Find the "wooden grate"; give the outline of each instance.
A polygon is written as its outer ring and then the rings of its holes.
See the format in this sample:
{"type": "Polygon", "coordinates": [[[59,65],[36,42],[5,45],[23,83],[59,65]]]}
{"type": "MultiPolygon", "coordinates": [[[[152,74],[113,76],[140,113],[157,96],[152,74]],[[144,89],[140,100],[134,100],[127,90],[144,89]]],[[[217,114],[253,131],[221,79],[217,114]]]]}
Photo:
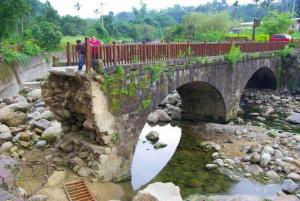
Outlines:
{"type": "Polygon", "coordinates": [[[64,188],[70,201],[96,201],[95,197],[93,195],[88,188],[82,178],[81,180],[68,183],[66,183],[64,184],[64,188]]]}

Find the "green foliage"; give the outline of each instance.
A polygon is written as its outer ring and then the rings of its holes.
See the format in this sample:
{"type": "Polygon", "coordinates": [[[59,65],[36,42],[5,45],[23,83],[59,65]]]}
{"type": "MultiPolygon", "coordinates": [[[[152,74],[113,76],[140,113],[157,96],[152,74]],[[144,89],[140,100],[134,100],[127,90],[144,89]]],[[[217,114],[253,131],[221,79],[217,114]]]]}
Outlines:
{"type": "Polygon", "coordinates": [[[201,34],[198,33],[207,33],[214,32],[225,33],[229,31],[230,23],[230,17],[228,13],[223,12],[221,13],[213,14],[195,13],[191,13],[186,15],[184,19],[183,26],[183,31],[188,37],[193,39],[197,38],[197,34],[199,39],[200,37],[201,39],[201,34]]]}
{"type": "Polygon", "coordinates": [[[185,50],[187,51],[180,51],[178,57],[181,59],[189,58],[193,56],[194,54],[194,53],[191,47],[189,47],[185,50]]]}
{"type": "Polygon", "coordinates": [[[9,65],[12,65],[16,63],[17,62],[24,66],[26,66],[29,62],[29,57],[26,55],[20,52],[19,52],[12,46],[7,43],[2,43],[0,47],[0,54],[2,54],[4,58],[4,62],[9,65]]]}
{"type": "Polygon", "coordinates": [[[71,36],[84,35],[87,27],[87,21],[78,17],[79,16],[74,17],[69,15],[66,15],[60,19],[60,24],[61,30],[64,36],[71,36]]]}
{"type": "Polygon", "coordinates": [[[147,100],[143,100],[142,103],[142,109],[144,110],[150,107],[152,103],[152,100],[150,99],[145,99],[147,100]]]}
{"type": "Polygon", "coordinates": [[[283,48],[285,49],[280,50],[280,52],[279,53],[282,58],[286,58],[289,54],[290,55],[294,48],[294,47],[291,46],[293,45],[287,45],[283,48]]]}
{"type": "Polygon", "coordinates": [[[208,57],[202,57],[201,56],[193,58],[195,63],[198,64],[203,64],[208,63],[208,57]]]}
{"type": "Polygon", "coordinates": [[[225,40],[225,36],[224,32],[214,31],[210,31],[208,32],[197,32],[195,38],[198,41],[205,41],[210,42],[223,41],[225,40]]]}
{"type": "Polygon", "coordinates": [[[39,46],[32,40],[26,40],[23,46],[23,51],[26,55],[33,56],[37,55],[40,51],[41,51],[39,46]]]}
{"type": "Polygon", "coordinates": [[[267,34],[257,34],[255,38],[256,41],[259,42],[268,42],[270,38],[271,37],[267,34]]]}
{"type": "Polygon", "coordinates": [[[231,47],[231,48],[228,54],[224,56],[225,60],[225,61],[229,62],[228,63],[231,68],[234,68],[234,66],[236,63],[244,58],[244,52],[243,54],[240,50],[240,47],[235,45],[234,43],[231,47]]]}
{"type": "Polygon", "coordinates": [[[111,141],[113,142],[117,142],[119,138],[119,134],[117,133],[113,133],[112,136],[111,141]]]}
{"type": "Polygon", "coordinates": [[[264,32],[270,35],[270,36],[274,34],[286,33],[291,25],[292,24],[292,20],[291,13],[288,12],[280,13],[277,11],[273,11],[269,13],[268,14],[268,15],[263,18],[263,23],[261,28],[262,28],[264,32]]]}
{"type": "Polygon", "coordinates": [[[33,38],[35,38],[39,46],[47,50],[55,49],[59,44],[62,37],[62,34],[59,29],[56,25],[48,22],[43,22],[36,26],[35,27],[34,26],[32,36],[33,34],[33,38]]]}
{"type": "Polygon", "coordinates": [[[154,64],[149,64],[146,68],[146,70],[150,73],[151,77],[151,82],[160,80],[165,68],[165,65],[162,63],[156,63],[154,64]]]}

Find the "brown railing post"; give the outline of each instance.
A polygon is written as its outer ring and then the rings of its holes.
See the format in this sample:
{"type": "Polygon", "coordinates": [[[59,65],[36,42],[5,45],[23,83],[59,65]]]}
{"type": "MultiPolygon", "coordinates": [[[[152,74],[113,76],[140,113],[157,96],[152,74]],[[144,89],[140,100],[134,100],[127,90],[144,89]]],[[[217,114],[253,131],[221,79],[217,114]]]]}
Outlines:
{"type": "Polygon", "coordinates": [[[116,65],[117,63],[117,52],[116,43],[117,42],[113,41],[113,45],[112,49],[113,47],[112,52],[113,56],[112,54],[113,64],[116,65]]]}
{"type": "Polygon", "coordinates": [[[146,61],[146,44],[144,40],[142,43],[141,58],[143,63],[147,62],[146,61]]]}
{"type": "Polygon", "coordinates": [[[88,38],[85,38],[86,54],[86,63],[85,61],[86,65],[86,71],[88,72],[90,71],[91,63],[91,51],[89,42],[88,38]]]}
{"type": "Polygon", "coordinates": [[[71,62],[72,64],[71,59],[71,47],[70,42],[67,42],[67,62],[68,66],[71,66],[71,62]]]}

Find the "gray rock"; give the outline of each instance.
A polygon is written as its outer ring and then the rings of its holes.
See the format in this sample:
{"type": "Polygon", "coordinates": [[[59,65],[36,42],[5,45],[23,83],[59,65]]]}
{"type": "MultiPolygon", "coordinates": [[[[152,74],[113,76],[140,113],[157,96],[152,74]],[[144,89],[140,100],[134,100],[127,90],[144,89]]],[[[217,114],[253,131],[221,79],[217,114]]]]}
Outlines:
{"type": "Polygon", "coordinates": [[[30,109],[31,111],[32,105],[26,102],[18,102],[20,103],[15,103],[8,106],[8,108],[12,110],[13,111],[20,111],[25,113],[29,111],[30,109]]]}
{"type": "Polygon", "coordinates": [[[5,132],[7,133],[1,133],[0,136],[0,142],[2,142],[9,141],[13,139],[13,137],[10,132],[5,132]]]}
{"type": "Polygon", "coordinates": [[[35,89],[33,90],[27,94],[27,98],[32,101],[36,101],[42,98],[41,89],[35,89]]]}
{"type": "Polygon", "coordinates": [[[267,166],[271,160],[271,155],[267,153],[263,153],[261,156],[260,162],[260,166],[263,167],[267,167],[267,166]]]}
{"type": "Polygon", "coordinates": [[[255,164],[246,164],[245,163],[244,168],[245,171],[255,175],[258,175],[262,173],[263,171],[263,169],[257,165],[255,164]]]}
{"type": "Polygon", "coordinates": [[[172,111],[171,119],[172,118],[174,120],[181,120],[182,119],[181,110],[180,108],[175,107],[172,111]]]}
{"type": "Polygon", "coordinates": [[[146,139],[152,143],[154,144],[155,143],[159,141],[159,133],[156,132],[156,131],[152,131],[146,135],[146,139]]]}
{"type": "Polygon", "coordinates": [[[261,158],[260,154],[259,154],[256,152],[255,152],[251,154],[250,162],[254,164],[259,163],[261,158]]]}
{"type": "Polygon", "coordinates": [[[296,173],[292,172],[293,173],[289,173],[287,176],[287,178],[291,179],[295,181],[300,181],[300,175],[296,173]]]}
{"type": "Polygon", "coordinates": [[[224,161],[221,159],[217,159],[212,162],[220,167],[223,167],[224,165],[224,161]]]}
{"type": "Polygon", "coordinates": [[[271,180],[275,182],[279,182],[280,180],[280,178],[277,173],[273,170],[270,170],[266,172],[266,176],[271,179],[271,180]]]}
{"type": "Polygon", "coordinates": [[[37,149],[38,148],[42,148],[46,146],[47,145],[47,141],[43,140],[39,140],[36,144],[37,149]]]}
{"type": "Polygon", "coordinates": [[[138,192],[136,196],[133,199],[133,201],[143,201],[147,200],[152,201],[181,201],[183,200],[180,194],[180,189],[172,183],[165,183],[158,182],[150,184],[146,187],[146,188],[138,192]]]}
{"type": "Polygon", "coordinates": [[[41,136],[41,140],[44,140],[48,142],[53,142],[57,140],[60,136],[60,135],[62,132],[61,124],[58,122],[52,122],[50,126],[43,132],[41,136]]]}
{"type": "Polygon", "coordinates": [[[282,191],[286,193],[290,194],[297,190],[298,186],[296,183],[294,183],[291,179],[287,179],[285,180],[284,180],[282,188],[282,191]]]}
{"type": "Polygon", "coordinates": [[[292,195],[281,195],[277,197],[272,200],[273,201],[299,201],[299,200],[296,196],[292,195]]]}
{"type": "Polygon", "coordinates": [[[157,124],[159,122],[163,123],[167,123],[171,121],[172,120],[171,117],[163,110],[159,109],[154,112],[150,113],[150,114],[147,119],[148,123],[153,124],[157,124]]]}
{"type": "Polygon", "coordinates": [[[35,120],[44,119],[51,121],[55,120],[55,116],[54,115],[51,111],[47,110],[38,115],[34,118],[35,120]]]}
{"type": "Polygon", "coordinates": [[[287,117],[285,121],[289,122],[290,123],[296,124],[300,124],[300,113],[295,113],[291,114],[291,115],[287,117]]]}
{"type": "Polygon", "coordinates": [[[3,153],[7,152],[11,149],[10,148],[14,147],[13,146],[12,142],[8,141],[10,142],[6,142],[1,145],[0,150],[0,154],[3,153]]]}
{"type": "Polygon", "coordinates": [[[69,153],[73,151],[74,149],[74,147],[72,143],[70,142],[65,142],[63,143],[59,146],[61,150],[67,153],[69,153]]]}
{"type": "Polygon", "coordinates": [[[50,126],[51,122],[45,119],[42,119],[38,120],[33,120],[28,123],[34,127],[34,128],[38,128],[42,130],[45,130],[50,126]]]}
{"type": "Polygon", "coordinates": [[[249,151],[252,153],[253,152],[260,152],[262,149],[263,148],[262,145],[258,144],[253,144],[250,149],[249,151]]]}
{"type": "Polygon", "coordinates": [[[274,153],[274,149],[270,146],[265,146],[262,151],[262,153],[267,153],[271,155],[271,157],[274,153]]]}
{"type": "Polygon", "coordinates": [[[0,125],[0,133],[10,133],[10,131],[9,127],[8,127],[5,125],[0,125]]]}
{"type": "Polygon", "coordinates": [[[207,170],[209,170],[214,169],[218,167],[216,164],[206,164],[206,166],[205,166],[207,170]]]}
{"type": "Polygon", "coordinates": [[[154,145],[154,149],[161,149],[166,147],[168,145],[162,142],[158,142],[154,145]]]}
{"type": "Polygon", "coordinates": [[[89,176],[89,172],[90,172],[88,168],[84,167],[80,167],[77,172],[78,175],[82,177],[86,177],[89,176]]]}
{"type": "Polygon", "coordinates": [[[31,196],[31,197],[26,200],[28,201],[46,201],[47,200],[47,196],[43,195],[35,195],[31,196]]]}

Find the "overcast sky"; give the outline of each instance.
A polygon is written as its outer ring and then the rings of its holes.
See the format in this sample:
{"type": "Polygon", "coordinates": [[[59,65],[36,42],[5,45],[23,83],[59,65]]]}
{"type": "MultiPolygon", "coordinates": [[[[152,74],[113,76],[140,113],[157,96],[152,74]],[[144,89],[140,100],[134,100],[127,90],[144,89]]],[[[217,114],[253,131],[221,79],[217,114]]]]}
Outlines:
{"type": "MultiPolygon", "coordinates": [[[[104,14],[106,14],[110,11],[117,13],[123,11],[131,11],[133,7],[140,7],[140,0],[49,0],[54,8],[58,11],[60,15],[78,15],[83,18],[94,18],[98,16],[94,12],[95,9],[100,8],[100,3],[103,2],[104,4],[104,14]],[[78,12],[74,6],[78,1],[81,6],[80,12],[79,10],[78,12]]],[[[210,1],[210,2],[213,0],[143,0],[144,3],[146,3],[148,8],[153,9],[161,9],[171,7],[176,4],[187,6],[193,6],[201,4],[205,4],[210,1]]],[[[239,0],[240,4],[244,4],[246,3],[253,2],[253,0],[239,0]]],[[[227,0],[228,4],[232,4],[235,0],[227,0]]],[[[40,0],[41,2],[45,2],[47,0],[40,0]]]]}

